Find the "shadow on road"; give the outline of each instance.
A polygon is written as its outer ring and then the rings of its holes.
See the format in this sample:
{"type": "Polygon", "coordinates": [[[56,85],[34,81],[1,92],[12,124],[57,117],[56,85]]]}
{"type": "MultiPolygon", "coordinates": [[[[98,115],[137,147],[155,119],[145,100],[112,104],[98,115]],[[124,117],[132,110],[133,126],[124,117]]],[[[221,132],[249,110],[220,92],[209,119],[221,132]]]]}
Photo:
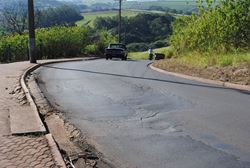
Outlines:
{"type": "Polygon", "coordinates": [[[46,65],[42,65],[42,67],[50,68],[55,69],[61,70],[72,71],[88,73],[104,75],[120,77],[127,78],[138,79],[142,80],[146,80],[162,82],[177,84],[182,85],[186,85],[198,87],[211,88],[218,89],[229,90],[233,90],[241,93],[244,94],[250,95],[250,93],[249,91],[241,90],[219,86],[203,84],[197,84],[185,82],[180,82],[176,81],[168,80],[153,78],[142,77],[134,76],[125,75],[110,73],[94,71],[79,69],[67,68],[52,66],[46,65]]]}

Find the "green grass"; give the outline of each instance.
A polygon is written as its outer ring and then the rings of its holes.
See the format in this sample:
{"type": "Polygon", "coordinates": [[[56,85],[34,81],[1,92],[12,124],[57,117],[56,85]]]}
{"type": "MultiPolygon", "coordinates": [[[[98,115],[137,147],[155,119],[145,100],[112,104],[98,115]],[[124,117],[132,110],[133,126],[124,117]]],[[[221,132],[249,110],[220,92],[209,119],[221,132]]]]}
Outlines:
{"type": "MultiPolygon", "coordinates": [[[[199,67],[220,66],[222,67],[227,66],[237,66],[241,64],[250,64],[250,52],[240,53],[220,54],[208,53],[188,52],[176,57],[175,56],[175,60],[184,64],[197,66],[199,67]]],[[[149,59],[148,58],[148,53],[149,52],[146,51],[142,52],[130,52],[129,54],[129,58],[135,60],[149,59]]],[[[164,53],[167,59],[174,55],[174,50],[170,47],[166,47],[162,48],[154,49],[154,53],[164,53]]]]}
{"type": "MultiPolygon", "coordinates": [[[[143,51],[145,52],[130,52],[128,56],[130,59],[135,60],[139,60],[148,59],[149,55],[148,56],[148,51],[143,51]]],[[[154,51],[153,49],[154,53],[164,53],[167,57],[171,51],[171,48],[169,47],[164,47],[162,48],[154,49],[154,51]]]]}
{"type": "MultiPolygon", "coordinates": [[[[83,15],[84,17],[85,18],[75,23],[79,26],[86,25],[93,26],[93,21],[98,17],[112,17],[118,15],[118,11],[102,11],[100,12],[94,12],[82,13],[82,17],[83,15]]],[[[123,16],[126,17],[124,16],[130,17],[135,16],[139,13],[141,12],[137,11],[125,10],[127,11],[122,11],[122,16],[123,16]]]]}
{"type": "MultiPolygon", "coordinates": [[[[94,20],[98,17],[112,17],[118,15],[118,11],[102,11],[98,12],[94,12],[82,13],[82,16],[85,18],[75,23],[79,26],[87,25],[92,27],[93,25],[94,20]]],[[[122,12],[122,16],[125,17],[131,17],[135,16],[140,13],[165,13],[161,11],[155,11],[139,10],[123,10],[122,12]]]]}
{"type": "Polygon", "coordinates": [[[193,1],[189,1],[189,3],[182,1],[176,1],[176,2],[169,0],[172,2],[168,2],[167,0],[163,1],[132,1],[128,1],[123,3],[123,8],[128,9],[147,9],[152,6],[159,6],[165,8],[163,7],[167,7],[173,9],[179,10],[183,10],[185,11],[190,10],[197,7],[197,4],[195,0],[193,1]]]}
{"type": "MultiPolygon", "coordinates": [[[[128,9],[146,9],[150,7],[151,6],[155,6],[168,7],[173,9],[182,10],[187,10],[195,8],[197,5],[196,0],[179,1],[177,0],[176,1],[170,0],[164,0],[160,1],[124,1],[122,4],[123,8],[128,9]]],[[[84,4],[89,5],[97,3],[100,3],[100,1],[96,0],[82,0],[84,4]]],[[[103,0],[102,3],[114,3],[114,1],[112,0],[103,0]]],[[[118,6],[117,4],[116,6],[118,6]]]]}
{"type": "Polygon", "coordinates": [[[196,52],[188,52],[190,53],[186,53],[181,56],[177,58],[177,60],[185,64],[190,64],[196,66],[202,67],[217,66],[222,66],[220,67],[229,66],[237,66],[241,64],[246,64],[244,63],[250,64],[250,53],[237,53],[223,54],[219,54],[207,53],[203,54],[196,52]]]}

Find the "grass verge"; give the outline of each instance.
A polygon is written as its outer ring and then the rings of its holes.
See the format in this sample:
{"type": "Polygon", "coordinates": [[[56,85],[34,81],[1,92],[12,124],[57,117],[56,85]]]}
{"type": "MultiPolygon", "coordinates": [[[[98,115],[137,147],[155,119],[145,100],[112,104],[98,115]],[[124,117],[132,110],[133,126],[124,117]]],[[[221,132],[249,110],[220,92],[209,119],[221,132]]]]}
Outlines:
{"type": "Polygon", "coordinates": [[[162,60],[156,61],[153,64],[154,66],[171,72],[175,72],[184,74],[192,76],[201,77],[207,79],[217,80],[225,82],[229,82],[244,85],[250,85],[250,53],[225,54],[221,55],[211,54],[202,54],[194,52],[190,52],[176,58],[162,60]]]}
{"type": "MultiPolygon", "coordinates": [[[[174,50],[170,47],[165,47],[163,48],[155,49],[154,52],[163,53],[167,56],[166,57],[172,59],[163,59],[165,60],[154,61],[153,65],[158,68],[166,70],[171,72],[175,72],[198,77],[215,80],[219,80],[224,82],[228,82],[245,85],[250,85],[250,52],[241,53],[219,54],[208,53],[188,52],[184,53],[178,57],[174,57],[174,50]]],[[[143,52],[133,52],[129,53],[129,58],[135,60],[148,59],[148,55],[147,51],[143,52]]]]}
{"type": "Polygon", "coordinates": [[[178,61],[183,64],[190,64],[194,66],[205,67],[217,66],[221,67],[232,66],[236,66],[236,67],[242,64],[250,64],[250,53],[238,53],[222,54],[204,53],[193,52],[190,52],[183,54],[177,58],[178,61]]]}

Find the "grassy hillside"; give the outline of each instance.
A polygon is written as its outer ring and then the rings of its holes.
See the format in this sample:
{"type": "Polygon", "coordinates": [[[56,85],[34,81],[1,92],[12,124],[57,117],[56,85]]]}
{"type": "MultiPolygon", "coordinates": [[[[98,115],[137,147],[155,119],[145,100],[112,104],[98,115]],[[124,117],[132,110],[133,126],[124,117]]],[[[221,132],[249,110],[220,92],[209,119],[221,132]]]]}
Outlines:
{"type": "Polygon", "coordinates": [[[245,85],[250,85],[250,53],[242,53],[220,54],[207,54],[194,52],[190,52],[178,57],[171,59],[160,60],[153,63],[154,66],[171,72],[175,72],[192,76],[200,77],[204,78],[209,79],[245,85]]]}
{"type": "MultiPolygon", "coordinates": [[[[250,65],[250,53],[241,53],[221,54],[214,54],[212,55],[208,53],[207,54],[196,52],[188,52],[179,57],[175,57],[174,60],[179,63],[204,68],[211,66],[225,67],[226,66],[233,66],[246,65],[246,64],[250,65]]],[[[148,59],[148,55],[147,51],[143,51],[145,52],[133,52],[129,53],[129,58],[136,60],[144,59],[148,59]]],[[[162,53],[166,55],[166,58],[169,58],[173,56],[173,48],[171,47],[164,47],[162,48],[154,49],[154,53],[162,53]]]]}
{"type": "Polygon", "coordinates": [[[173,9],[187,11],[191,10],[197,7],[197,5],[196,1],[189,1],[191,0],[183,1],[174,1],[162,0],[160,1],[128,1],[123,3],[123,7],[126,9],[147,9],[151,7],[151,6],[166,7],[173,9]]]}
{"type": "MultiPolygon", "coordinates": [[[[123,2],[123,8],[130,9],[146,9],[150,7],[150,6],[154,6],[167,7],[178,10],[189,10],[194,8],[195,6],[196,8],[196,0],[186,0],[178,1],[168,0],[150,1],[146,1],[140,0],[136,1],[130,0],[132,1],[127,1],[123,2]]],[[[98,0],[82,0],[83,4],[90,5],[97,3],[99,3],[101,2],[98,0]]],[[[114,1],[112,0],[104,0],[100,3],[113,4],[114,4],[114,1]]]]}
{"type": "MultiPolygon", "coordinates": [[[[162,48],[156,49],[153,51],[156,53],[164,53],[168,57],[172,57],[171,59],[167,59],[156,61],[152,64],[156,67],[172,72],[182,73],[187,75],[200,77],[209,79],[235,83],[237,84],[250,85],[250,53],[242,53],[220,54],[207,54],[195,52],[190,52],[178,57],[173,57],[173,48],[169,47],[162,48]]],[[[143,52],[133,52],[129,53],[129,58],[135,60],[139,60],[148,59],[148,55],[147,50],[143,52]]]]}
{"type": "Polygon", "coordinates": [[[246,0],[237,1],[233,0],[228,0],[224,1],[219,1],[219,5],[212,1],[202,8],[200,8],[199,14],[195,16],[189,16],[181,18],[175,20],[173,27],[174,31],[170,39],[173,50],[172,52],[174,56],[173,59],[168,59],[154,62],[154,66],[170,71],[211,79],[218,80],[225,82],[231,82],[239,84],[250,85],[250,15],[249,11],[250,1],[246,0]]]}
{"type": "MultiPolygon", "coordinates": [[[[93,21],[98,17],[112,17],[118,15],[118,11],[114,11],[115,10],[111,11],[106,11],[94,12],[82,13],[82,16],[85,18],[81,20],[75,23],[79,26],[80,26],[84,25],[93,26],[93,21]]],[[[156,13],[164,13],[160,11],[153,11],[137,10],[123,10],[122,12],[122,16],[125,17],[127,16],[128,17],[136,16],[138,13],[146,13],[144,12],[153,13],[151,12],[156,13]]]]}

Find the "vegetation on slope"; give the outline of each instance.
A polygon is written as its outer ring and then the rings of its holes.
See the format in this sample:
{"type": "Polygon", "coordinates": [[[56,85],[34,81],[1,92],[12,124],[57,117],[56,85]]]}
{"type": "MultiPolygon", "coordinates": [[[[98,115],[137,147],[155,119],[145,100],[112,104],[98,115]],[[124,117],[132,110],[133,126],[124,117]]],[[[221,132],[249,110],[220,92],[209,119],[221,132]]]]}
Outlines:
{"type": "Polygon", "coordinates": [[[250,48],[250,0],[244,0],[239,1],[233,0],[223,0],[217,5],[213,4],[213,0],[207,0],[207,8],[200,6],[199,14],[195,15],[178,18],[173,25],[174,34],[171,37],[173,59],[154,62],[154,65],[160,68],[168,70],[206,78],[228,81],[243,84],[250,85],[250,56],[249,52],[250,48]]]}
{"type": "Polygon", "coordinates": [[[246,50],[250,49],[250,0],[243,0],[239,1],[233,0],[224,0],[218,5],[214,7],[211,0],[208,0],[208,10],[201,6],[199,11],[199,15],[191,15],[193,16],[179,18],[174,25],[174,33],[171,39],[172,44],[178,51],[191,50],[195,50],[203,52],[211,51],[215,52],[230,52],[236,50],[246,50]]]}
{"type": "MultiPolygon", "coordinates": [[[[71,6],[61,5],[63,6],[52,8],[36,9],[35,14],[35,18],[36,26],[37,28],[41,28],[64,25],[65,26],[71,26],[75,25],[75,22],[82,19],[83,18],[78,10],[77,10],[73,8],[75,7],[71,6]]],[[[15,32],[21,34],[28,29],[28,22],[27,18],[28,12],[26,1],[18,1],[18,2],[5,5],[5,7],[1,10],[0,15],[0,27],[2,27],[6,34],[7,33],[11,33],[15,32]]]]}
{"type": "MultiPolygon", "coordinates": [[[[123,43],[129,44],[128,47],[131,51],[141,51],[147,49],[151,46],[153,46],[153,48],[167,46],[166,40],[172,32],[171,22],[172,24],[174,17],[166,13],[162,14],[154,13],[141,13],[133,17],[122,17],[122,33],[121,35],[123,43]]],[[[104,29],[110,31],[115,37],[118,33],[117,30],[118,20],[117,16],[113,17],[97,17],[94,23],[94,28],[98,30],[104,29]]]]}
{"type": "MultiPolygon", "coordinates": [[[[103,31],[99,32],[92,31],[86,28],[76,27],[61,27],[44,28],[36,30],[36,37],[37,59],[49,59],[60,58],[81,56],[87,54],[96,54],[100,55],[101,50],[103,52],[104,48],[108,45],[109,41],[114,41],[114,37],[107,32],[103,31]],[[94,50],[89,49],[90,45],[94,46],[94,50]]],[[[3,63],[8,62],[23,61],[28,60],[28,33],[21,34],[13,34],[5,36],[0,37],[0,62],[3,63]]]]}
{"type": "MultiPolygon", "coordinates": [[[[93,27],[94,26],[94,22],[97,17],[113,17],[118,15],[118,11],[116,10],[112,10],[110,11],[104,11],[90,12],[82,13],[82,16],[85,17],[81,20],[76,22],[77,25],[80,26],[89,26],[93,27]]],[[[122,16],[125,17],[131,17],[135,16],[139,13],[141,12],[126,10],[124,11],[122,11],[122,16]]]]}

